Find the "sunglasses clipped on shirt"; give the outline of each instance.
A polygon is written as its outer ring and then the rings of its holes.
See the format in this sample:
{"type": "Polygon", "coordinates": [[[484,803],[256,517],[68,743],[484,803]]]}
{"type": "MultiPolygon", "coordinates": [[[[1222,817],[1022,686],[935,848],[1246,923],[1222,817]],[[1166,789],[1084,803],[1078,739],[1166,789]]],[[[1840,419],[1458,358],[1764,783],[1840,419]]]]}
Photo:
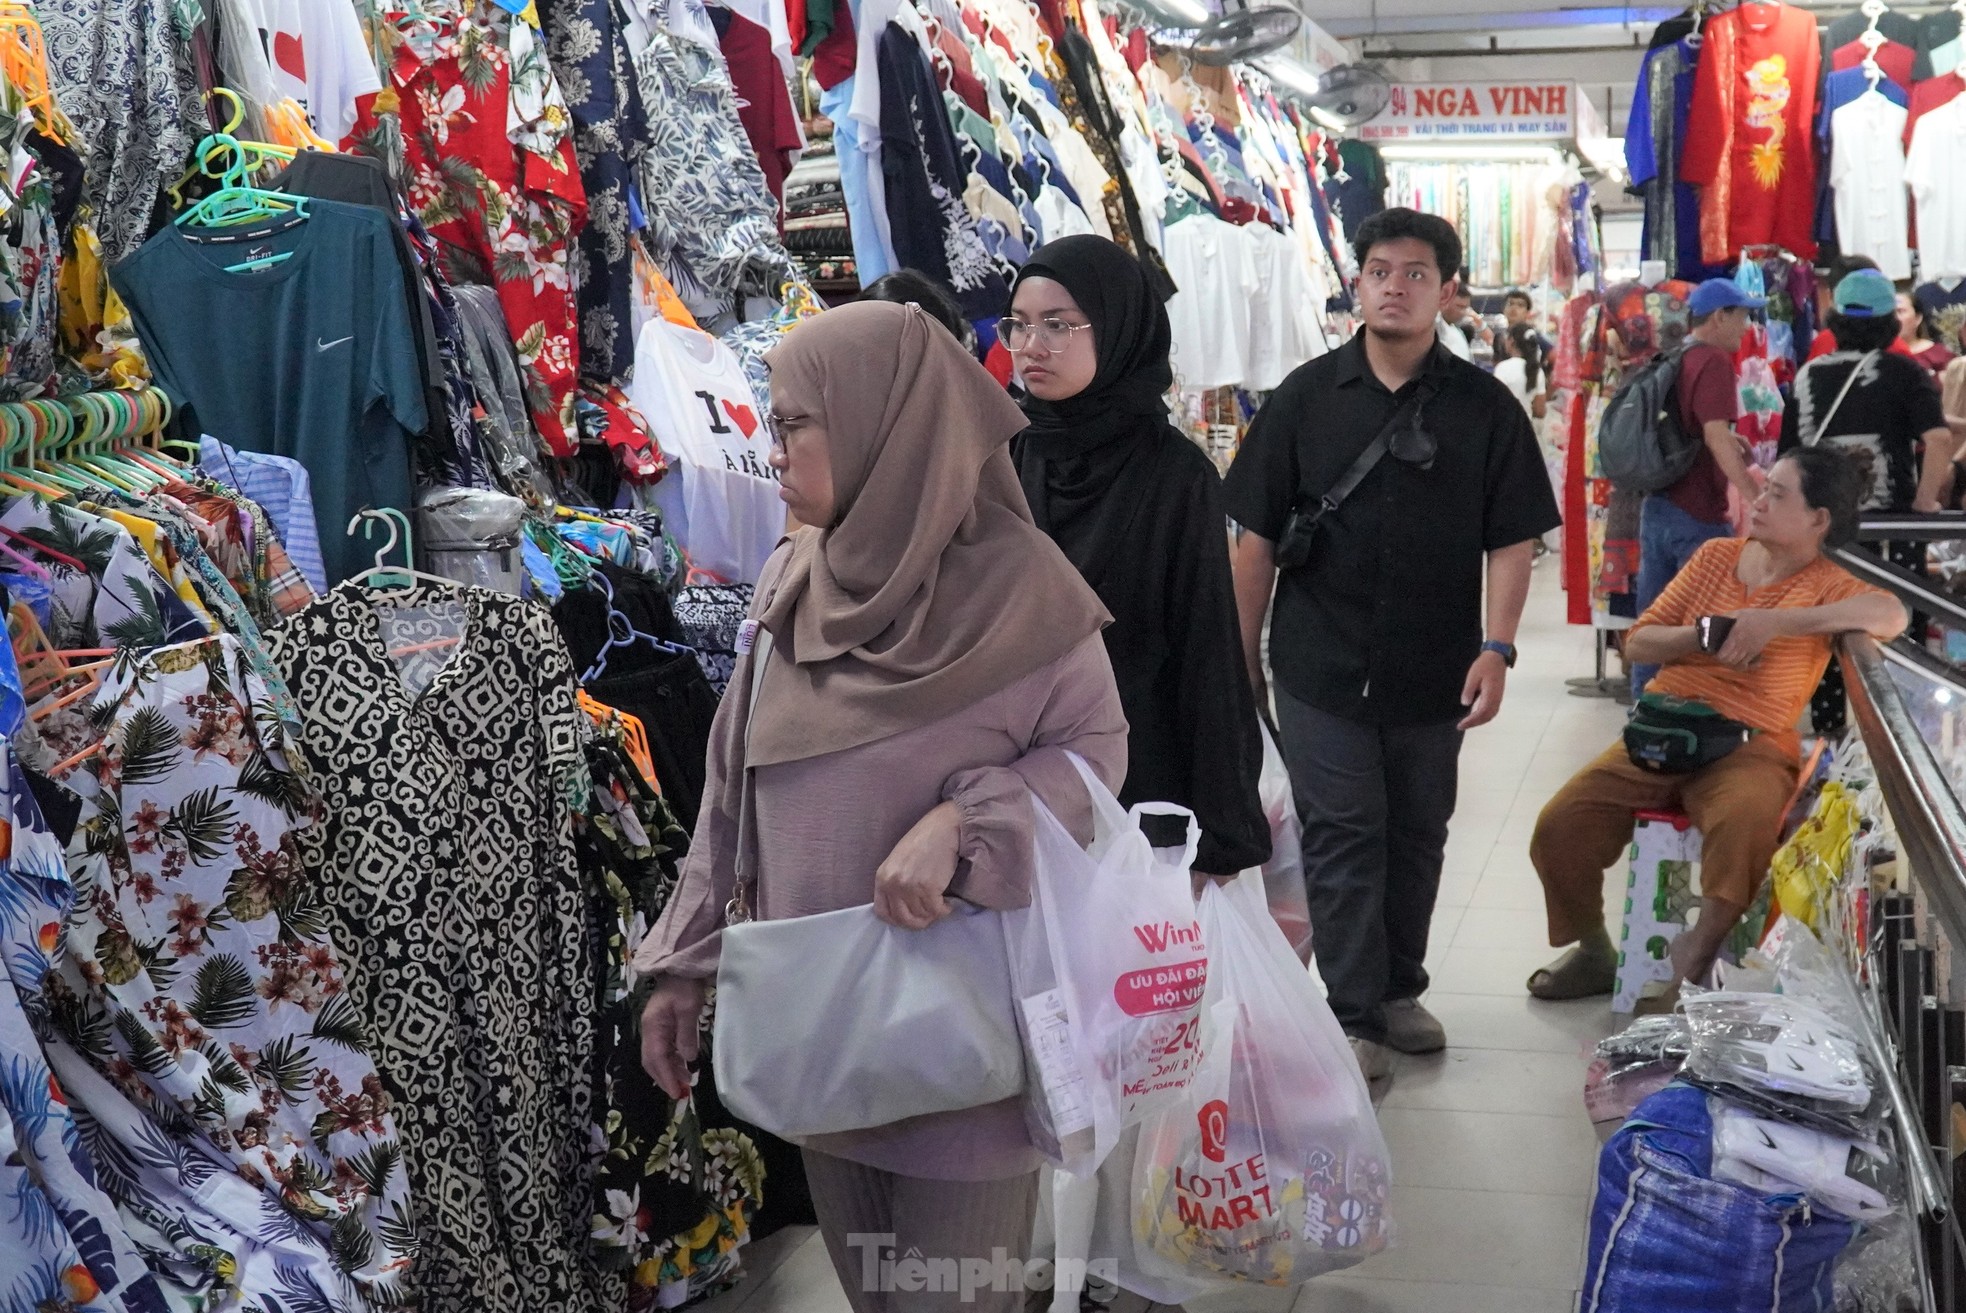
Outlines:
{"type": "Polygon", "coordinates": [[[1424,399],[1408,411],[1403,421],[1393,431],[1388,440],[1387,453],[1394,459],[1423,471],[1431,469],[1439,450],[1438,439],[1424,423],[1424,399]]]}

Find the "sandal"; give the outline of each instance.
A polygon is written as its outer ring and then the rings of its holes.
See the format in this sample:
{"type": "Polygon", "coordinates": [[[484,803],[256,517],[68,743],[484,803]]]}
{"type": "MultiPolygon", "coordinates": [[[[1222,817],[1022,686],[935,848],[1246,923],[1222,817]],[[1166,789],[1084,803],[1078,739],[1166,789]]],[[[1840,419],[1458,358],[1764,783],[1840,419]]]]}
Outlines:
{"type": "Polygon", "coordinates": [[[1552,964],[1533,973],[1527,981],[1527,989],[1532,996],[1545,1001],[1566,1001],[1611,994],[1615,991],[1617,966],[1615,958],[1605,959],[1588,953],[1580,944],[1572,947],[1552,964]]]}

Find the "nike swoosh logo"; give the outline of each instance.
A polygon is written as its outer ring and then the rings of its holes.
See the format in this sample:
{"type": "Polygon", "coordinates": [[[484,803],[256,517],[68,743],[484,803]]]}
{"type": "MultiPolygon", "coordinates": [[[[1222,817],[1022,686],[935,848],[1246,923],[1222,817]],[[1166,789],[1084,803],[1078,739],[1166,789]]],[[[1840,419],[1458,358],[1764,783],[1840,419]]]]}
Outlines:
{"type": "Polygon", "coordinates": [[[317,341],[317,351],[326,352],[334,347],[353,341],[353,334],[333,341],[317,341]]]}
{"type": "Polygon", "coordinates": [[[1757,1128],[1757,1132],[1761,1137],[1768,1148],[1775,1150],[1779,1149],[1778,1143],[1770,1137],[1765,1129],[1757,1128]]]}

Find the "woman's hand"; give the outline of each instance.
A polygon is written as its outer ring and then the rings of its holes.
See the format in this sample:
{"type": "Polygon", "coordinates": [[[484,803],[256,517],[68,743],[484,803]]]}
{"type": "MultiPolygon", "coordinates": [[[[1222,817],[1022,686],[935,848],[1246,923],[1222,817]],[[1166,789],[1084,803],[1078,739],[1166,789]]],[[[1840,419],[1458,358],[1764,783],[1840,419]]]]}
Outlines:
{"type": "Polygon", "coordinates": [[[690,1095],[689,1067],[699,1057],[699,1031],[706,995],[705,983],[698,979],[669,976],[660,977],[642,1015],[642,1060],[644,1068],[663,1091],[678,1102],[690,1095]]]}
{"type": "Polygon", "coordinates": [[[951,913],[945,894],[957,871],[960,812],[953,803],[943,802],[929,812],[905,835],[877,870],[874,909],[879,919],[903,929],[922,930],[951,913]]]}

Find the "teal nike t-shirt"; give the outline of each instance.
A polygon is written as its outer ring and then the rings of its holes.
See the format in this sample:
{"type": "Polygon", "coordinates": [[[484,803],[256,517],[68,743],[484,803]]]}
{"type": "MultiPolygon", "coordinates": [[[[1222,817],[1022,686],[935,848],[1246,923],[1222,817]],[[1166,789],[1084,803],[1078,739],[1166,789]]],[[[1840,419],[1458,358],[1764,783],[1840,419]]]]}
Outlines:
{"type": "Polygon", "coordinates": [[[190,412],[197,429],[240,449],[294,458],[309,470],[327,579],[337,583],[372,564],[372,550],[343,531],[361,508],[411,509],[410,436],[428,427],[424,385],[402,273],[387,215],[367,207],[309,199],[306,217],[231,228],[166,227],[113,269],[109,278],[130,310],[157,383],[190,412]],[[231,267],[279,253],[290,257],[259,270],[230,273],[231,267]]]}

